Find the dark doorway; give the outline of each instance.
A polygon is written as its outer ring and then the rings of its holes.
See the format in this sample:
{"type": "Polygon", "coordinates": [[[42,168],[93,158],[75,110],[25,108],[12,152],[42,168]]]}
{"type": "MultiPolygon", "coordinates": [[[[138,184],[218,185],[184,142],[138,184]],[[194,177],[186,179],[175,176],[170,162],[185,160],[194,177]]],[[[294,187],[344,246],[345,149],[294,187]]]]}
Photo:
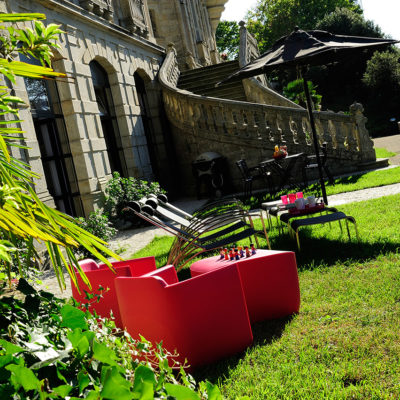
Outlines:
{"type": "Polygon", "coordinates": [[[110,166],[112,172],[119,172],[121,176],[127,176],[127,171],[124,153],[116,116],[115,109],[108,77],[106,71],[95,61],[93,61],[89,64],[91,71],[92,80],[95,92],[96,100],[98,105],[100,118],[107,150],[110,166]]]}

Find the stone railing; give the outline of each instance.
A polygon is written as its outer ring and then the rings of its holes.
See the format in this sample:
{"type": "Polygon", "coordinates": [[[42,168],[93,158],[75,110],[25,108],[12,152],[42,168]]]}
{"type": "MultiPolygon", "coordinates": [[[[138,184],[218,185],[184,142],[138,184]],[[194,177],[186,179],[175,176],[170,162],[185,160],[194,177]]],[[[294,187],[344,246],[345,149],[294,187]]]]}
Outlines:
{"type": "MultiPolygon", "coordinates": [[[[252,102],[263,104],[270,104],[287,107],[301,108],[301,107],[270,88],[269,82],[264,74],[254,77],[242,80],[247,99],[252,102]]],[[[256,39],[249,33],[243,21],[239,21],[240,29],[239,63],[240,68],[246,65],[255,59],[260,56],[260,55],[256,39]]]]}
{"type": "MultiPolygon", "coordinates": [[[[235,160],[243,157],[251,160],[251,164],[271,157],[275,144],[286,144],[290,153],[303,152],[309,154],[314,153],[307,112],[303,109],[243,102],[200,96],[176,87],[179,73],[175,50],[170,46],[159,74],[159,79],[163,87],[164,104],[168,117],[178,134],[178,140],[187,140],[181,144],[194,153],[185,156],[194,160],[197,155],[205,151],[216,151],[228,158],[235,160]]],[[[355,170],[359,164],[376,161],[372,142],[365,127],[366,118],[362,115],[363,107],[359,104],[354,104],[350,107],[349,114],[328,112],[313,112],[320,143],[327,142],[328,157],[331,161],[333,173],[355,170]]]]}

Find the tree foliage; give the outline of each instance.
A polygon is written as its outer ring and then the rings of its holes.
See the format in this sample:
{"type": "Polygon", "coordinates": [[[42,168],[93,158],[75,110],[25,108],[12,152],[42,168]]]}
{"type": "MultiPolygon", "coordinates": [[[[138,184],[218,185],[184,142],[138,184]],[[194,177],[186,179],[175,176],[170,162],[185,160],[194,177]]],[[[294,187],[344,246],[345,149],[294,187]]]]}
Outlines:
{"type": "Polygon", "coordinates": [[[247,26],[249,31],[254,35],[258,42],[261,52],[265,52],[277,39],[292,32],[296,25],[305,30],[315,29],[317,23],[321,20],[328,14],[334,11],[337,7],[346,8],[360,14],[363,13],[355,0],[259,0],[255,7],[248,12],[247,19],[247,26]]]}
{"type": "Polygon", "coordinates": [[[370,133],[376,136],[398,133],[397,121],[400,121],[400,113],[399,109],[400,97],[400,50],[394,48],[385,52],[376,52],[373,56],[367,63],[366,71],[364,75],[363,80],[366,90],[365,104],[369,122],[370,133]]]}
{"type": "MultiPolygon", "coordinates": [[[[63,272],[64,267],[76,283],[74,264],[86,282],[90,285],[80,267],[72,249],[82,246],[101,260],[111,266],[105,256],[120,258],[105,247],[106,243],[87,232],[76,224],[73,218],[49,207],[41,201],[35,193],[33,179],[38,177],[27,165],[12,156],[8,148],[14,147],[25,148],[22,143],[23,138],[19,123],[17,106],[23,102],[17,97],[10,95],[10,89],[4,85],[0,89],[0,115],[4,116],[0,124],[0,239],[0,268],[5,269],[10,278],[13,266],[17,264],[19,274],[24,275],[25,271],[40,260],[35,250],[35,241],[44,243],[61,286],[65,287],[63,272]],[[22,241],[26,250],[23,254],[18,250],[22,241]]],[[[46,27],[40,20],[46,19],[43,14],[30,13],[32,14],[0,14],[0,22],[34,21],[33,28],[17,29],[13,26],[1,26],[0,45],[0,74],[8,78],[12,84],[16,84],[16,76],[35,78],[59,78],[65,75],[51,70],[51,60],[53,56],[53,48],[58,46],[56,41],[61,31],[57,25],[51,24],[46,27]],[[17,54],[40,60],[42,66],[32,65],[16,60],[17,54]]]]}
{"type": "Polygon", "coordinates": [[[226,54],[227,58],[231,60],[237,58],[239,50],[240,34],[240,29],[238,23],[235,21],[222,21],[217,25],[216,36],[216,42],[218,50],[220,54],[226,54]]]}
{"type": "Polygon", "coordinates": [[[365,19],[361,14],[357,13],[350,9],[346,8],[336,8],[332,13],[325,15],[323,19],[316,23],[315,28],[319,30],[325,30],[335,34],[382,38],[384,36],[379,26],[375,25],[373,21],[365,19]]]}

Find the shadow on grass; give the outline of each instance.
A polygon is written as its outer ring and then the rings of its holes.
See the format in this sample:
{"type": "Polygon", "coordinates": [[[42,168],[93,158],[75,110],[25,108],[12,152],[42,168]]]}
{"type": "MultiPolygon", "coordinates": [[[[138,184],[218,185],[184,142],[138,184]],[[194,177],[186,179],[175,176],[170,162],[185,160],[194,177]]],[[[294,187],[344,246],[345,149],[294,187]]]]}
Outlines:
{"type": "MultiPolygon", "coordinates": [[[[259,322],[252,325],[253,337],[253,344],[248,348],[252,348],[261,345],[267,345],[280,338],[283,334],[287,325],[291,322],[294,316],[289,316],[284,318],[259,322]]],[[[209,365],[203,367],[196,370],[192,374],[197,381],[208,380],[216,384],[215,380],[220,378],[227,377],[231,369],[235,369],[238,363],[242,360],[245,355],[245,351],[209,365]]]]}
{"type": "Polygon", "coordinates": [[[400,243],[387,240],[383,240],[370,243],[361,240],[358,243],[354,231],[351,231],[351,242],[345,232],[338,239],[331,239],[312,236],[312,229],[302,229],[300,233],[300,239],[301,251],[297,250],[296,240],[292,238],[286,233],[276,237],[271,241],[272,249],[295,251],[298,268],[300,270],[311,270],[318,266],[327,266],[342,263],[364,262],[385,253],[392,252],[399,252],[400,248],[400,243]]]}

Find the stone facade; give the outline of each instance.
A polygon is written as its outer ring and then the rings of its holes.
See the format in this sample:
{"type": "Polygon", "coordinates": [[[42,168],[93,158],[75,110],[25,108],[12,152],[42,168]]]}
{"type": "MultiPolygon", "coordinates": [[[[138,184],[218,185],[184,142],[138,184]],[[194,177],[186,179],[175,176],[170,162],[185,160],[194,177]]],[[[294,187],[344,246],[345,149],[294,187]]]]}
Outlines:
{"type": "MultiPolygon", "coordinates": [[[[47,129],[40,118],[34,119],[30,107],[21,108],[22,128],[25,132],[26,142],[29,149],[19,156],[29,163],[34,171],[47,178],[39,180],[36,189],[40,198],[53,205],[51,191],[61,190],[58,186],[64,178],[73,195],[73,214],[86,215],[101,204],[102,191],[112,172],[109,159],[111,142],[107,142],[96,92],[93,85],[93,76],[90,65],[94,60],[107,75],[110,95],[109,102],[112,109],[112,133],[119,144],[122,174],[144,179],[158,180],[167,188],[171,181],[169,145],[170,141],[166,120],[163,114],[161,91],[155,79],[165,54],[164,49],[155,43],[146,2],[141,0],[76,0],[72,1],[56,0],[9,0],[0,2],[5,12],[40,12],[46,14],[48,23],[60,24],[63,31],[60,40],[61,49],[57,51],[53,68],[68,75],[68,79],[56,83],[59,98],[61,118],[57,120],[57,125],[65,127],[67,142],[62,153],[68,153],[64,174],[58,170],[63,166],[51,167],[51,160],[46,172],[43,152],[47,145],[45,138],[40,144],[38,129],[47,129]],[[141,81],[141,97],[136,88],[141,81]]],[[[20,78],[14,92],[30,104],[24,80],[20,78]]]]}
{"type": "Polygon", "coordinates": [[[154,33],[157,43],[165,47],[170,43],[174,43],[177,52],[179,65],[181,70],[191,69],[220,62],[219,54],[216,47],[215,36],[215,32],[225,4],[229,0],[147,0],[148,6],[154,29],[154,33]]]}
{"type": "MultiPolygon", "coordinates": [[[[54,70],[67,73],[68,79],[45,83],[19,79],[13,89],[16,95],[26,100],[20,115],[28,149],[13,154],[26,162],[43,178],[37,182],[36,191],[41,199],[72,215],[87,215],[101,205],[105,186],[115,170],[126,176],[159,181],[164,188],[179,195],[195,193],[195,180],[192,173],[192,163],[201,153],[213,151],[225,157],[234,182],[229,188],[240,188],[240,179],[234,161],[244,157],[252,164],[269,157],[274,144],[287,144],[290,152],[312,152],[306,111],[270,89],[264,76],[244,80],[247,103],[197,95],[176,87],[181,71],[203,66],[207,73],[220,61],[215,42],[215,30],[227,0],[0,0],[0,12],[40,12],[46,14],[48,23],[60,24],[63,31],[53,63],[54,70]]],[[[375,160],[372,142],[366,130],[361,106],[355,104],[348,115],[320,112],[316,116],[319,139],[328,143],[329,154],[335,161],[336,171],[353,170],[361,163],[367,164],[375,160]]],[[[242,23],[240,63],[245,64],[257,56],[257,47],[242,23]]]]}

